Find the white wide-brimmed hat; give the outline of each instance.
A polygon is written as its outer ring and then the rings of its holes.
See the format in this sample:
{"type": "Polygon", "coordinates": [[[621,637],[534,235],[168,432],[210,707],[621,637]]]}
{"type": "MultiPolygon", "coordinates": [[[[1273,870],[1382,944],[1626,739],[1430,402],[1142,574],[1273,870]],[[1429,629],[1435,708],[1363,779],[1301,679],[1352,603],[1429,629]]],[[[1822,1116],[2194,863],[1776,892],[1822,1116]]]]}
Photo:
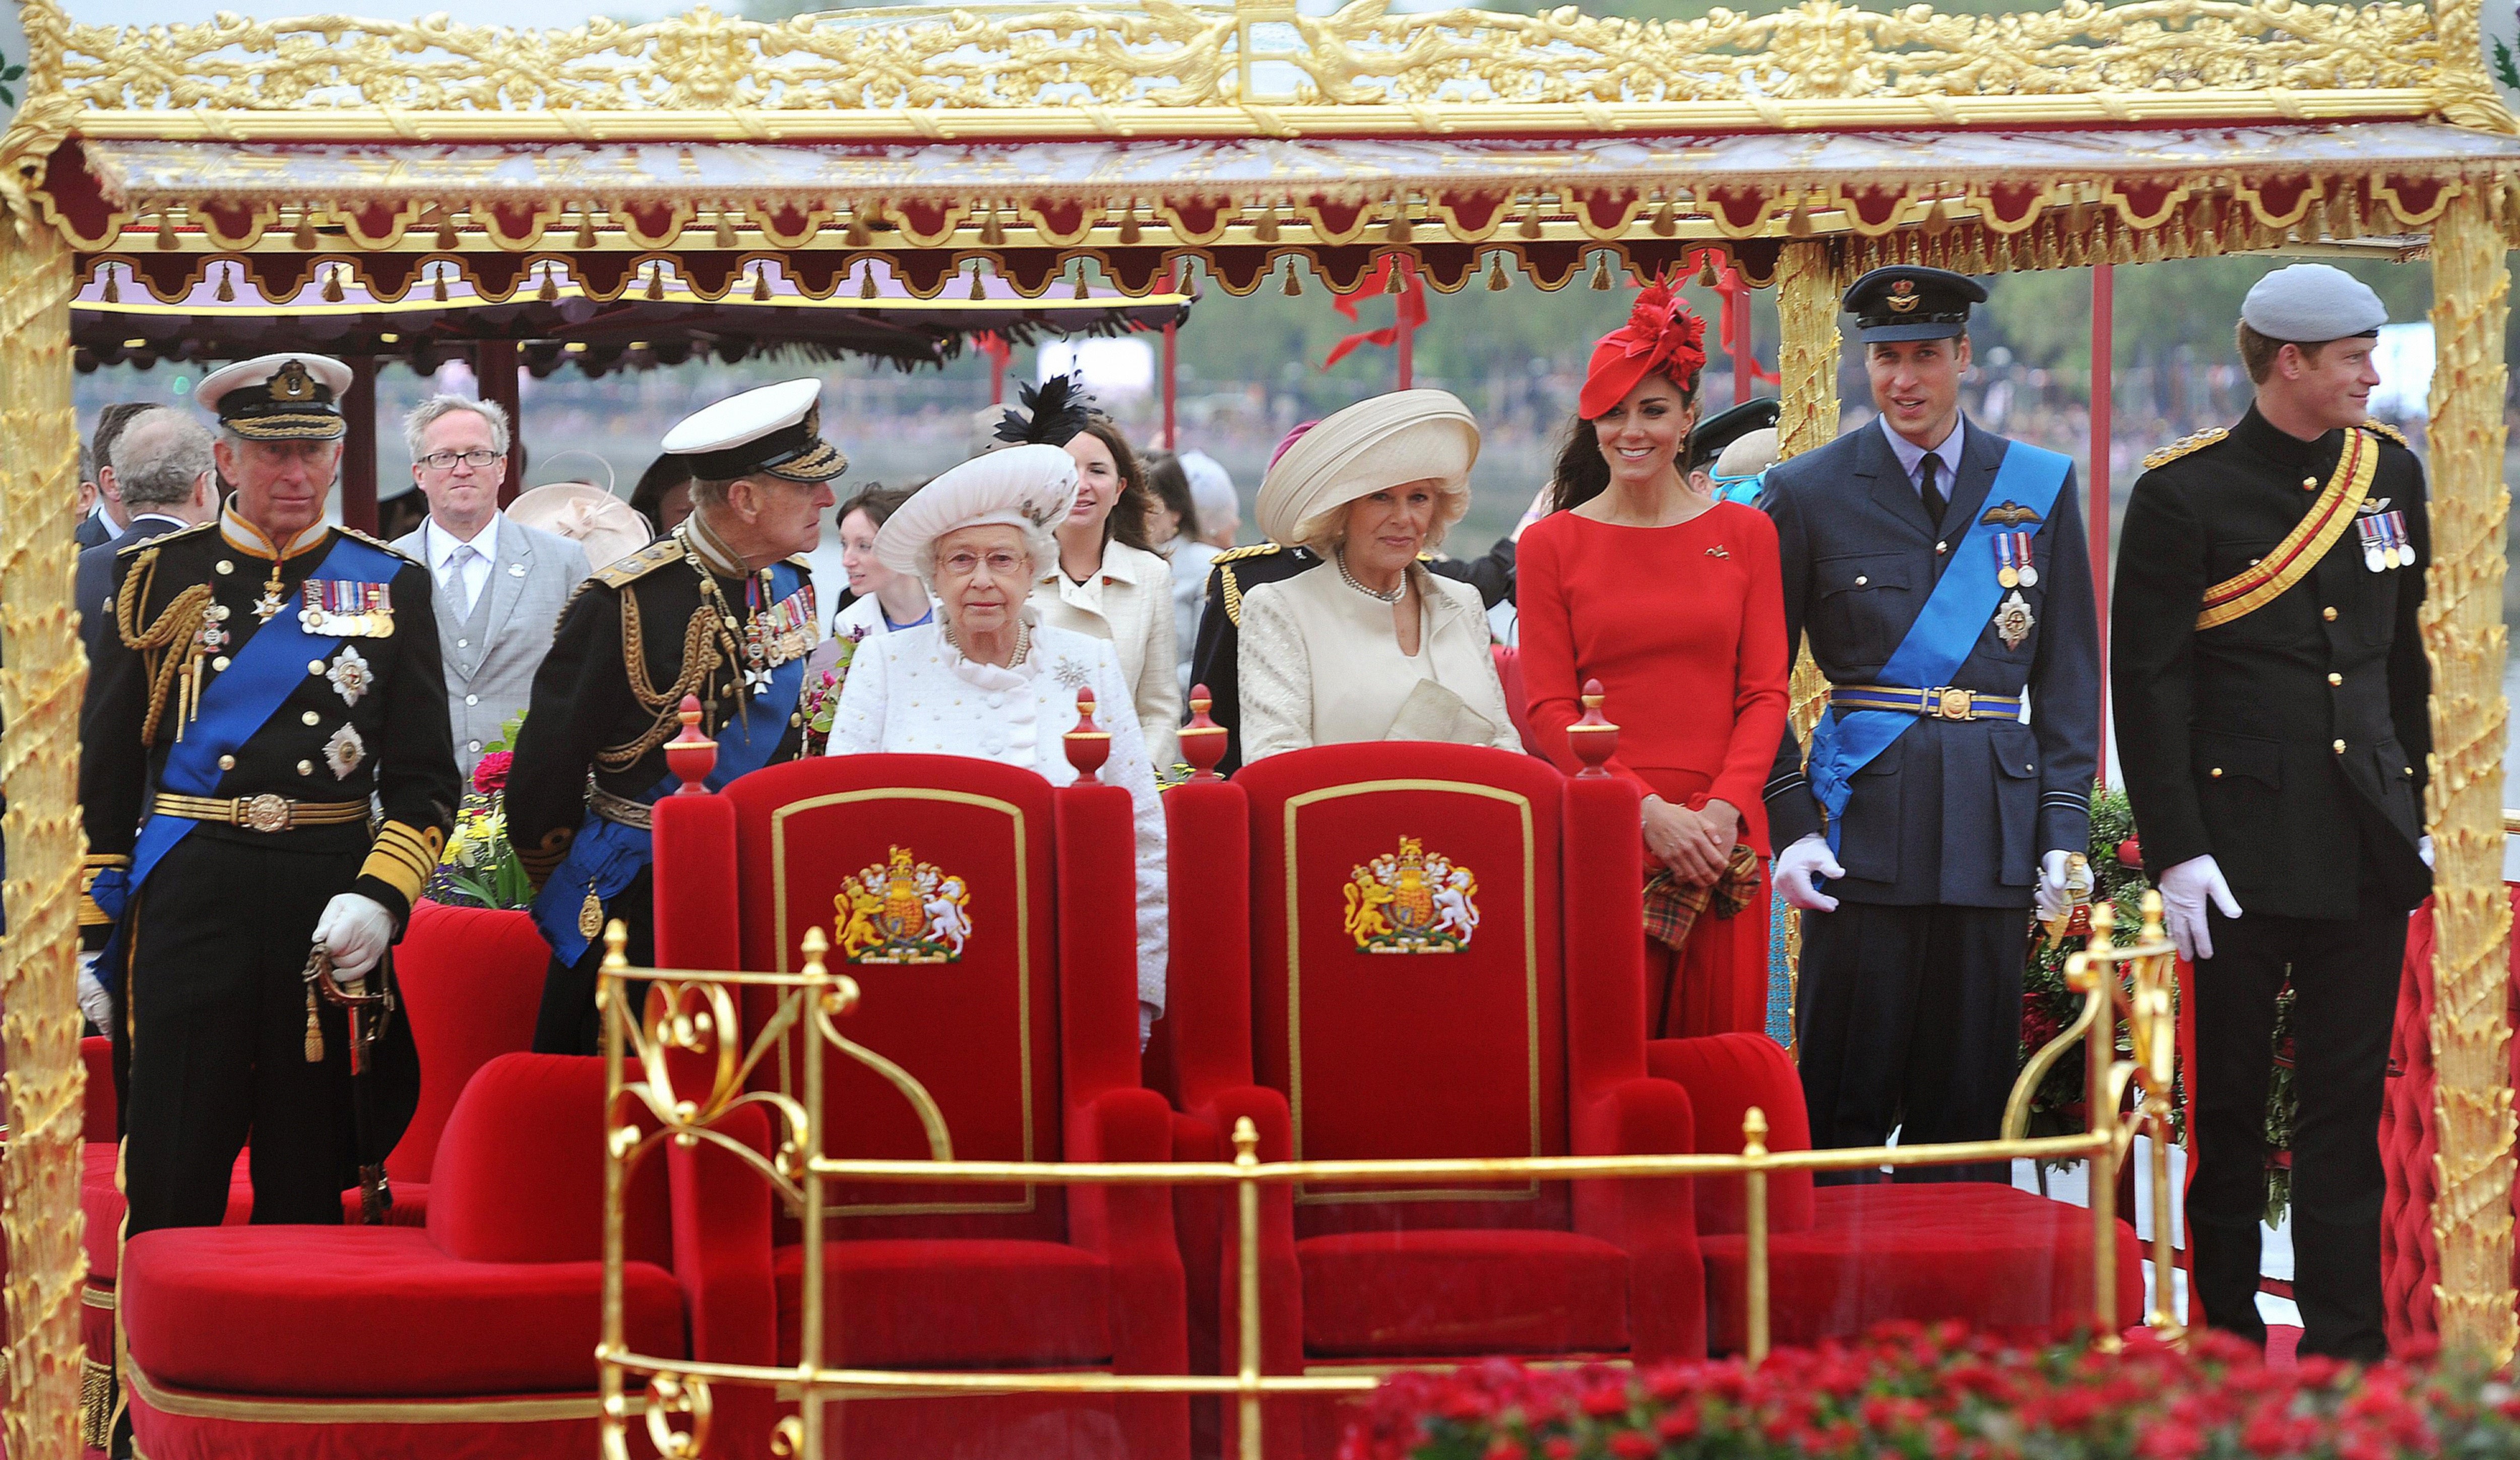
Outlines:
{"type": "Polygon", "coordinates": [[[1258,494],[1255,510],[1259,526],[1272,540],[1285,546],[1318,545],[1351,501],[1406,482],[1434,481],[1442,494],[1435,524],[1436,533],[1460,520],[1467,509],[1467,477],[1480,450],[1480,433],[1473,415],[1456,396],[1438,389],[1411,389],[1371,398],[1330,415],[1286,447],[1270,467],[1258,494]]]}
{"type": "Polygon", "coordinates": [[[562,482],[536,487],[520,494],[503,510],[513,521],[562,536],[579,544],[585,550],[591,569],[598,570],[651,543],[653,535],[646,517],[603,488],[588,483],[562,482]]]}
{"type": "Polygon", "coordinates": [[[927,546],[941,536],[968,527],[1001,524],[1046,534],[1067,515],[1080,484],[1076,464],[1063,448],[1037,443],[1002,448],[949,468],[913,494],[878,530],[875,547],[878,561],[897,572],[920,572],[927,546]]]}

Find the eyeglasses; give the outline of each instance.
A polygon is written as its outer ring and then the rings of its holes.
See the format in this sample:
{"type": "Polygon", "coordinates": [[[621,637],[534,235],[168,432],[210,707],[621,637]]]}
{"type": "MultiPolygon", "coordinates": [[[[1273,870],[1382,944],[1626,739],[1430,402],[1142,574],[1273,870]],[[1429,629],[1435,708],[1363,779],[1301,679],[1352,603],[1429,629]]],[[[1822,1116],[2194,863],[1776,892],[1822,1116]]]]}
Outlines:
{"type": "Polygon", "coordinates": [[[442,472],[452,470],[459,462],[481,470],[493,463],[502,460],[504,454],[485,448],[476,448],[466,452],[440,451],[428,454],[419,459],[420,465],[431,470],[442,472]]]}
{"type": "Polygon", "coordinates": [[[993,577],[1012,577],[1021,574],[1023,558],[1018,554],[1008,550],[996,550],[983,555],[969,551],[956,552],[940,561],[938,567],[944,576],[958,579],[971,577],[983,564],[993,577]]]}

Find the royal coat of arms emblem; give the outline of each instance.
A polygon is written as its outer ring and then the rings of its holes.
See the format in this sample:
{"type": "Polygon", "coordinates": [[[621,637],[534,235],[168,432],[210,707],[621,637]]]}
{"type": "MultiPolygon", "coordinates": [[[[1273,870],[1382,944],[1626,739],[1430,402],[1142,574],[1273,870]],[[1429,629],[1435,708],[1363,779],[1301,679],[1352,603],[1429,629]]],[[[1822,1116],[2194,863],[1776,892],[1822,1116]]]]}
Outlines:
{"type": "Polygon", "coordinates": [[[959,961],[972,929],[968,908],[969,894],[965,880],[916,859],[909,849],[893,846],[885,862],[871,864],[847,879],[833,901],[844,961],[854,964],[927,964],[959,961]]]}
{"type": "Polygon", "coordinates": [[[1474,935],[1480,915],[1475,903],[1477,884],[1474,873],[1440,853],[1426,853],[1419,838],[1403,836],[1396,852],[1355,866],[1343,891],[1346,907],[1343,927],[1360,951],[1372,953],[1450,953],[1464,951],[1474,935]]]}

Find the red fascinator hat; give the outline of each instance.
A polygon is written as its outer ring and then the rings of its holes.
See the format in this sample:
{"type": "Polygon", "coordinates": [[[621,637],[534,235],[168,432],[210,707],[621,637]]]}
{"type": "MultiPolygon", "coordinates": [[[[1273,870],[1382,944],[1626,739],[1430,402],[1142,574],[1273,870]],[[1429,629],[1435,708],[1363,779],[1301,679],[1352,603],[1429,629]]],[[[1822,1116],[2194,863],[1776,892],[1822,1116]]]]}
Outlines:
{"type": "Polygon", "coordinates": [[[1658,374],[1669,376],[1685,390],[1693,391],[1706,359],[1703,345],[1704,322],[1689,312],[1670,285],[1657,283],[1642,290],[1626,325],[1601,338],[1596,346],[1579,398],[1579,415],[1587,420],[1597,419],[1614,408],[1642,380],[1658,374]]]}

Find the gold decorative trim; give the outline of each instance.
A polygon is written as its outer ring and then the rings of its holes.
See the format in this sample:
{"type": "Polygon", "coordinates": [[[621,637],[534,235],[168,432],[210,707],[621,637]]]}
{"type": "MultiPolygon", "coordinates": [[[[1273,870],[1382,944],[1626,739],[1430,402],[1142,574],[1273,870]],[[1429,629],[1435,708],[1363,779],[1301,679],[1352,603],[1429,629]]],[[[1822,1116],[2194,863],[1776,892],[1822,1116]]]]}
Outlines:
{"type": "Polygon", "coordinates": [[[363,1424],[546,1423],[600,1418],[600,1402],[596,1395],[416,1400],[248,1398],[164,1388],[153,1382],[136,1364],[125,1364],[123,1377],[134,1397],[162,1413],[180,1417],[231,1420],[258,1423],[363,1424]]]}
{"type": "MultiPolygon", "coordinates": [[[[1028,828],[1023,809],[1002,799],[970,793],[924,787],[881,787],[811,797],[782,806],[771,814],[774,929],[778,950],[775,972],[789,974],[789,950],[797,946],[789,931],[787,819],[792,816],[824,807],[884,801],[937,802],[968,806],[1005,815],[1011,822],[1016,895],[1015,923],[1022,1162],[1035,1160],[1032,1048],[1028,828]]],[[[825,1218],[927,1215],[1021,1215],[1037,1210],[1038,1187],[1025,1183],[1018,1201],[959,1203],[903,1203],[826,1207],[825,1218]]],[[[798,1096],[788,1040],[781,1040],[777,1056],[781,1094],[798,1096]]],[[[809,1030],[799,1037],[811,1045],[815,1039],[809,1030]]]]}
{"type": "MultiPolygon", "coordinates": [[[[1461,794],[1504,803],[1517,808],[1521,832],[1521,913],[1525,977],[1526,1088],[1531,1157],[1545,1154],[1541,1108],[1537,928],[1536,837],[1530,801],[1521,795],[1483,784],[1428,778],[1395,778],[1356,782],[1305,792],[1289,798],[1283,808],[1287,995],[1288,1096],[1294,1160],[1305,1159],[1302,1050],[1302,910],[1298,890],[1298,814],[1309,807],[1362,795],[1418,790],[1461,794]]],[[[1298,1206],[1413,1202],[1489,1202],[1538,1200],[1542,1184],[1535,1178],[1520,1188],[1403,1188],[1364,1191],[1311,1192],[1300,1182],[1293,1186],[1293,1202],[1298,1206]]]]}

